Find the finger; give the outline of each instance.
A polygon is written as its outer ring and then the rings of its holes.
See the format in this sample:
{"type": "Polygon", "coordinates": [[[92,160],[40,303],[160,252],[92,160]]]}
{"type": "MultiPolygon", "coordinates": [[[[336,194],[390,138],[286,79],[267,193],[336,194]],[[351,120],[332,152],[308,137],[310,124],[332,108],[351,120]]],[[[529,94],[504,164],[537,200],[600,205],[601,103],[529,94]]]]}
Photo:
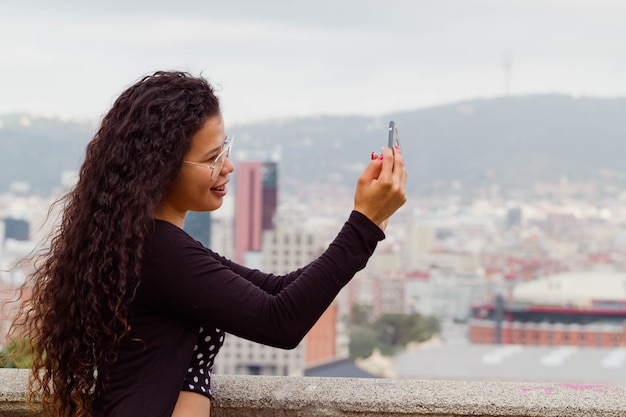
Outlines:
{"type": "Polygon", "coordinates": [[[401,186],[401,190],[404,195],[406,193],[406,189],[407,173],[406,169],[403,166],[402,173],[400,182],[401,186]]]}
{"type": "Polygon", "coordinates": [[[395,145],[393,150],[394,160],[394,164],[400,163],[404,164],[404,159],[403,155],[402,150],[399,146],[395,145]]]}
{"type": "Polygon", "coordinates": [[[392,149],[388,147],[383,147],[381,152],[382,158],[382,168],[380,174],[378,178],[382,180],[386,180],[391,181],[392,179],[392,175],[394,164],[394,158],[392,149]]]}
{"type": "Polygon", "coordinates": [[[396,176],[395,178],[404,181],[406,178],[406,172],[405,161],[403,157],[401,148],[396,146],[394,149],[394,164],[393,171],[396,176]]]}
{"type": "Polygon", "coordinates": [[[392,180],[395,188],[400,194],[405,195],[406,193],[406,185],[407,173],[405,165],[404,159],[399,148],[394,148],[394,161],[393,176],[392,180]]]}
{"type": "Polygon", "coordinates": [[[382,164],[378,157],[376,159],[372,159],[368,164],[362,173],[361,178],[369,182],[370,181],[378,178],[382,167],[382,164]]]}

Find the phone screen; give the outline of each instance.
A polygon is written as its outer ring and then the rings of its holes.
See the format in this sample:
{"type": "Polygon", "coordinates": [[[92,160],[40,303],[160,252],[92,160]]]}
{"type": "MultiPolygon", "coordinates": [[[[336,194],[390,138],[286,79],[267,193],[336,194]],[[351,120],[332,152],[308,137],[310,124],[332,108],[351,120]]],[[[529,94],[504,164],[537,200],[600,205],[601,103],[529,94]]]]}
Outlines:
{"type": "Polygon", "coordinates": [[[400,147],[399,137],[397,129],[397,127],[394,121],[390,121],[389,124],[388,142],[388,146],[392,149],[396,146],[400,147]]]}

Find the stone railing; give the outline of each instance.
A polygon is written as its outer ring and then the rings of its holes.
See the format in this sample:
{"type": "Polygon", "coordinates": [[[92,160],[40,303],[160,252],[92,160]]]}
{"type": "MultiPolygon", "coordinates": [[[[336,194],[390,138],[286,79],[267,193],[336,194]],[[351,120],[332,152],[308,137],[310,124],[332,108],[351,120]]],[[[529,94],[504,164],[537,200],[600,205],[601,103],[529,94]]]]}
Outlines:
{"type": "MultiPolygon", "coordinates": [[[[276,417],[320,417],[324,416],[413,417],[422,416],[437,417],[475,416],[488,417],[626,417],[626,386],[534,383],[418,380],[400,379],[373,379],[240,376],[215,375],[213,379],[213,390],[216,396],[212,406],[211,417],[276,417]]],[[[26,370],[0,369],[0,416],[37,416],[23,400],[27,379],[26,370]]]]}

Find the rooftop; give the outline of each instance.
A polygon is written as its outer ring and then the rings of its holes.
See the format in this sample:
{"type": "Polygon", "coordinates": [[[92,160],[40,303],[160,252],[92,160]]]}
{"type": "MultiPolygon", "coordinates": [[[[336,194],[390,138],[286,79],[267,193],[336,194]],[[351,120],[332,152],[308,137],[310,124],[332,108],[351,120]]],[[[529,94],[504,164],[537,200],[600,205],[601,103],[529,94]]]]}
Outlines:
{"type": "Polygon", "coordinates": [[[513,300],[517,303],[529,303],[543,305],[568,305],[584,307],[591,306],[592,300],[615,300],[626,301],[626,273],[620,273],[608,270],[591,270],[593,271],[570,272],[564,272],[520,284],[513,289],[513,300]]]}
{"type": "Polygon", "coordinates": [[[447,380],[470,380],[479,381],[492,380],[516,382],[541,382],[575,384],[611,384],[626,385],[626,347],[612,348],[564,346],[481,345],[466,344],[456,345],[432,345],[427,348],[406,352],[399,356],[396,365],[399,378],[411,378],[447,380]]]}

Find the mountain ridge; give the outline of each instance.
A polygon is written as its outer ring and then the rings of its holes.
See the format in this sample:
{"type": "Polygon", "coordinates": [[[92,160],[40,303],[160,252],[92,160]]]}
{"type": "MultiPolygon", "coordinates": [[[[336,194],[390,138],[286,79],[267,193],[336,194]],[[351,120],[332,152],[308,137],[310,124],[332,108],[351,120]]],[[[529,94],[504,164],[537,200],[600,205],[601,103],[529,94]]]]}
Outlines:
{"type": "MultiPolygon", "coordinates": [[[[626,176],[622,157],[626,152],[626,98],[611,98],[575,97],[553,94],[474,99],[410,111],[397,112],[381,116],[314,116],[236,124],[227,129],[237,137],[233,153],[235,157],[243,152],[273,152],[279,155],[279,182],[282,190],[308,183],[353,186],[360,171],[368,161],[370,153],[385,145],[388,120],[394,120],[398,126],[405,159],[410,176],[409,189],[422,191],[433,188],[434,184],[460,183],[467,187],[477,187],[494,182],[505,188],[528,187],[537,182],[557,181],[561,177],[584,180],[605,178],[607,172],[613,172],[620,182],[626,176]]],[[[62,170],[77,170],[88,142],[97,128],[93,122],[36,117],[22,114],[0,115],[0,164],[3,174],[0,180],[0,193],[8,190],[11,183],[17,181],[29,181],[37,193],[48,193],[58,185],[62,170]]]]}

